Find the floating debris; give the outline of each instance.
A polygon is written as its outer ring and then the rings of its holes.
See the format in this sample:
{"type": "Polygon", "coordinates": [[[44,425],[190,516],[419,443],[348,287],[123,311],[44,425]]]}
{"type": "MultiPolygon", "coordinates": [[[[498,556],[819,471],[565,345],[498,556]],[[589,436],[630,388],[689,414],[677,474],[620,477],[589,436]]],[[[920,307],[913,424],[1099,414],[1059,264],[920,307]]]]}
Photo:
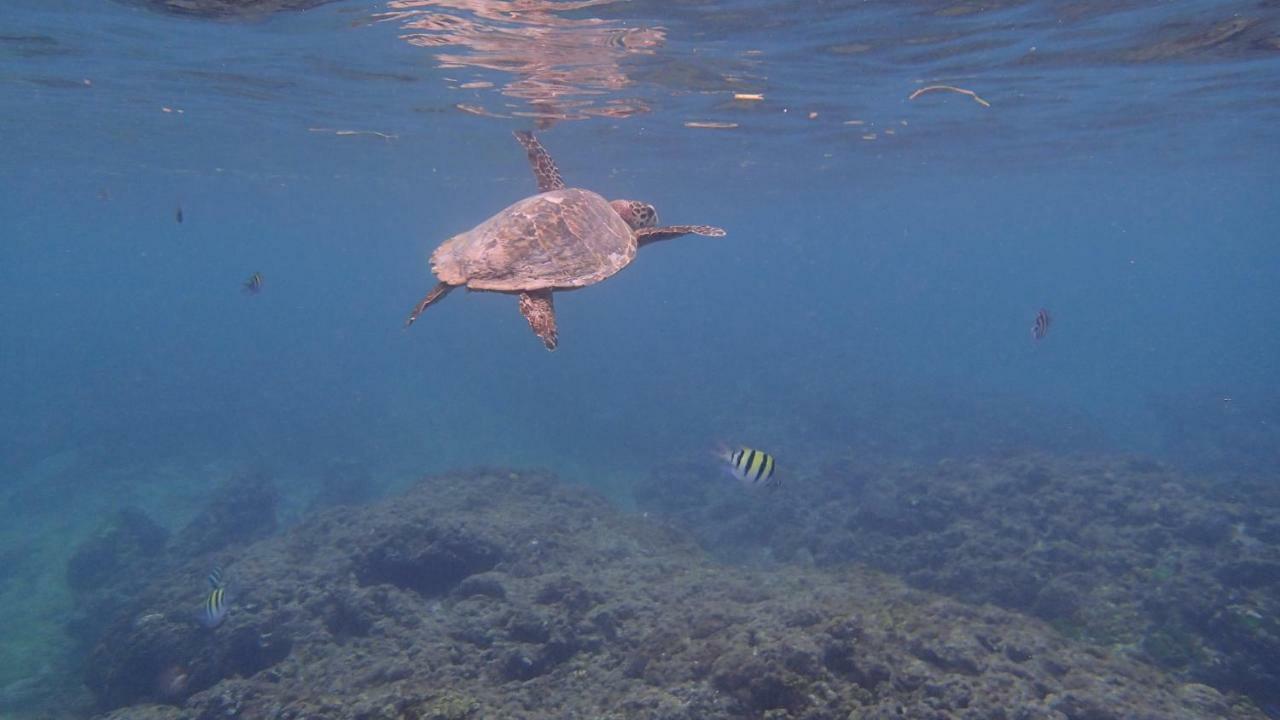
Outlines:
{"type": "Polygon", "coordinates": [[[839,45],[831,46],[826,49],[827,52],[838,55],[849,55],[865,53],[873,49],[873,45],[866,43],[851,43],[839,45]]]}
{"type": "Polygon", "coordinates": [[[730,122],[698,121],[687,121],[683,123],[685,127],[699,129],[731,129],[739,127],[738,123],[730,122]]]}
{"type": "Polygon", "coordinates": [[[982,106],[987,107],[991,107],[990,103],[976,94],[975,92],[970,90],[948,85],[931,85],[916,90],[907,98],[912,101],[924,94],[935,91],[946,91],[953,92],[969,96],[982,106]]]}
{"type": "Polygon", "coordinates": [[[376,131],[362,130],[344,130],[328,128],[319,128],[313,127],[308,129],[309,132],[322,133],[330,133],[337,136],[359,136],[361,135],[374,136],[387,140],[397,139],[398,135],[376,131]]]}
{"type": "Polygon", "coordinates": [[[454,108],[466,113],[479,116],[497,118],[504,118],[506,116],[493,113],[482,107],[467,104],[457,103],[454,108]]]}

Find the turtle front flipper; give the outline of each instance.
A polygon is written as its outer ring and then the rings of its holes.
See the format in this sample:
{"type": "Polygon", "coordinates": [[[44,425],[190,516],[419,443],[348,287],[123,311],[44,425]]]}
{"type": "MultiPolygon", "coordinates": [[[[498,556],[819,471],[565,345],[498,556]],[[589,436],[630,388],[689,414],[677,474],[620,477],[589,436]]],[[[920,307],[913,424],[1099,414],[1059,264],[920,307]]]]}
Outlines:
{"type": "Polygon", "coordinates": [[[565,184],[560,175],[557,167],[549,154],[532,133],[527,131],[515,131],[514,135],[527,152],[529,161],[537,181],[539,192],[547,192],[565,188],[565,184]]]}
{"type": "Polygon", "coordinates": [[[688,234],[694,234],[712,237],[722,237],[727,234],[724,229],[706,225],[680,225],[660,227],[644,228],[633,231],[639,247],[653,242],[671,239],[688,234]]]}
{"type": "Polygon", "coordinates": [[[552,290],[547,289],[524,292],[519,295],[519,307],[534,333],[541,339],[548,350],[555,350],[558,343],[558,336],[552,294],[552,290]]]}
{"type": "Polygon", "coordinates": [[[421,314],[427,307],[443,298],[454,286],[444,282],[440,282],[413,308],[404,325],[406,328],[413,324],[421,314]]]}

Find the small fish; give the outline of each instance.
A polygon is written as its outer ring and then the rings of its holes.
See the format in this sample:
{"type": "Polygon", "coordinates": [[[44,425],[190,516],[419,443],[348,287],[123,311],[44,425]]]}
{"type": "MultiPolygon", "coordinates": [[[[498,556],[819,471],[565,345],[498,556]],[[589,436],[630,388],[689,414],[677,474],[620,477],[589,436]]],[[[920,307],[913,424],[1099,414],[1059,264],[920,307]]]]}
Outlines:
{"type": "Polygon", "coordinates": [[[744,447],[731,452],[726,449],[721,453],[721,459],[728,464],[727,470],[740,481],[749,486],[760,486],[777,487],[781,482],[773,479],[775,468],[775,462],[772,456],[762,451],[744,447]]]}
{"type": "Polygon", "coordinates": [[[211,591],[201,610],[199,618],[200,622],[204,627],[212,629],[218,627],[225,619],[229,610],[229,606],[225,588],[217,587],[211,591]]]}
{"type": "Polygon", "coordinates": [[[218,589],[224,587],[223,582],[223,572],[221,566],[214,566],[208,574],[207,579],[211,589],[218,589]]]}
{"type": "Polygon", "coordinates": [[[184,215],[182,207],[179,205],[176,209],[175,214],[175,218],[177,223],[182,224],[184,221],[184,215]]]}
{"type": "Polygon", "coordinates": [[[243,285],[244,292],[251,294],[258,294],[263,287],[264,279],[260,272],[254,272],[243,285]]]}
{"type": "Polygon", "coordinates": [[[1042,339],[1046,336],[1052,320],[1050,315],[1046,309],[1042,308],[1037,312],[1031,331],[1032,337],[1034,341],[1038,341],[1042,339]]]}

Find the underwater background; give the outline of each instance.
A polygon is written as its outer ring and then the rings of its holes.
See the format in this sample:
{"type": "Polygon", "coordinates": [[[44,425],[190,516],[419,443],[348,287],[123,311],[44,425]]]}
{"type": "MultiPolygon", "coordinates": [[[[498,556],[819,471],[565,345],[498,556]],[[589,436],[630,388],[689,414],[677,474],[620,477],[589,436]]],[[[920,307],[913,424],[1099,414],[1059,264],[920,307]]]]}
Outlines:
{"type": "MultiPolygon", "coordinates": [[[[1037,453],[1053,458],[1139,457],[1225,488],[1273,488],[1280,479],[1280,243],[1280,8],[1265,2],[1114,3],[1016,2],[528,2],[408,0],[334,3],[6,1],[0,11],[0,620],[0,711],[22,717],[48,697],[33,684],[74,685],[85,651],[66,629],[78,609],[67,561],[118,510],[135,507],[169,531],[185,526],[228,476],[266,474],[279,492],[282,528],[324,505],[325,477],[354,477],[360,501],[400,491],[424,475],[478,467],[537,468],[638,512],[635,488],[674,463],[708,466],[702,478],[765,508],[842,462],[921,464],[1037,453]],[[570,186],[654,203],[664,224],[706,223],[726,228],[726,238],[687,237],[641,249],[633,265],[599,285],[557,295],[560,347],[549,354],[530,332],[511,295],[455,292],[406,330],[403,317],[434,281],[426,258],[436,246],[536,190],[514,130],[535,130],[570,186]],[[715,471],[717,443],[763,448],[777,458],[781,488],[755,495],[715,471]],[[1030,332],[1041,307],[1053,318],[1043,339],[1030,332]],[[260,293],[241,291],[253,272],[263,277],[260,293]]],[[[1275,600],[1280,578],[1273,563],[1249,586],[1275,600]]]]}

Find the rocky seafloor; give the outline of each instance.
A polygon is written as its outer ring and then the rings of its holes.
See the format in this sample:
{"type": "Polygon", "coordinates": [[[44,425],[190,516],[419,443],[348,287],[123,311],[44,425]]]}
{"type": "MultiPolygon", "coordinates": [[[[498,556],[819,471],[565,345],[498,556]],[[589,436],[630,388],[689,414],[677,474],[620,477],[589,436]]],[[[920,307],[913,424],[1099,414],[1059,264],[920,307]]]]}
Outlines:
{"type": "Polygon", "coordinates": [[[905,579],[911,585],[974,603],[990,603],[1042,618],[1060,632],[1145,659],[1184,679],[1250,695],[1261,707],[1280,707],[1280,485],[1273,478],[1187,476],[1150,460],[1128,457],[1069,457],[1025,454],[932,464],[881,464],[846,460],[790,481],[763,502],[723,483],[707,480],[712,471],[699,462],[661,467],[635,491],[639,505],[695,535],[712,554],[733,561],[760,560],[822,566],[865,563],[905,579]]]}
{"type": "MultiPolygon", "coordinates": [[[[280,535],[168,564],[110,615],[85,664],[84,677],[103,718],[133,719],[301,718],[366,720],[472,718],[806,718],[945,718],[1095,720],[1130,718],[1263,718],[1250,703],[1200,684],[1184,682],[1133,658],[1067,637],[1043,622],[988,605],[972,605],[911,588],[884,574],[856,566],[745,568],[715,563],[689,536],[654,518],[621,514],[596,494],[543,475],[494,470],[425,478],[407,493],[367,507],[324,510],[280,535]],[[204,576],[218,562],[234,599],[226,622],[210,631],[192,619],[207,590],[204,576]]],[[[765,512],[776,500],[755,498],[765,512]]]]}

